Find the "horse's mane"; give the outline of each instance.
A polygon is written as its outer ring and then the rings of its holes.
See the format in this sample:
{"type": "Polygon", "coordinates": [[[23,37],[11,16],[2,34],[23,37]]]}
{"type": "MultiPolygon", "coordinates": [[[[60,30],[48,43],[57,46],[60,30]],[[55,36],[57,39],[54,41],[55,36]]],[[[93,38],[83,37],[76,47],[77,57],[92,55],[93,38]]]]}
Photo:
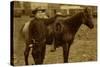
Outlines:
{"type": "Polygon", "coordinates": [[[78,12],[80,13],[77,13],[69,17],[64,20],[64,22],[65,24],[67,20],[67,23],[72,23],[69,21],[75,21],[75,20],[80,18],[83,12],[78,12]]]}

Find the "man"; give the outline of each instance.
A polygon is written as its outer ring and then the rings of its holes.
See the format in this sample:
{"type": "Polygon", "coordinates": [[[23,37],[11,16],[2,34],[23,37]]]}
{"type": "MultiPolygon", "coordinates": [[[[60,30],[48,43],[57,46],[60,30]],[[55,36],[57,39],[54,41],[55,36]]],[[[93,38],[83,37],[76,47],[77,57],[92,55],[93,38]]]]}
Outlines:
{"type": "MultiPolygon", "coordinates": [[[[36,8],[36,9],[31,12],[34,14],[34,18],[30,21],[26,22],[23,27],[23,31],[25,40],[29,40],[30,41],[27,41],[31,43],[36,41],[33,40],[33,41],[29,39],[32,39],[32,34],[33,36],[34,30],[33,32],[34,25],[38,24],[38,25],[42,24],[39,22],[43,22],[42,19],[47,19],[48,18],[46,14],[45,9],[36,8]],[[30,30],[31,30],[31,31],[30,32],[30,30]]],[[[31,47],[32,47],[32,45],[32,44],[28,46],[31,47]]],[[[37,25],[37,27],[38,27],[38,26],[37,25]]]]}
{"type": "Polygon", "coordinates": [[[35,18],[44,19],[42,18],[47,19],[48,17],[46,14],[45,9],[36,8],[36,9],[31,12],[33,13],[35,18]]]}
{"type": "Polygon", "coordinates": [[[44,9],[39,9],[37,8],[33,11],[32,11],[34,15],[34,18],[30,21],[26,23],[25,24],[23,30],[24,36],[25,34],[25,39],[26,47],[24,52],[25,60],[25,64],[28,65],[28,58],[30,50],[31,47],[32,49],[32,55],[34,59],[35,64],[42,64],[44,59],[45,52],[45,48],[46,44],[45,46],[46,35],[47,33],[45,32],[47,32],[45,24],[45,20],[43,19],[48,18],[44,16],[46,16],[45,11],[44,9]]]}

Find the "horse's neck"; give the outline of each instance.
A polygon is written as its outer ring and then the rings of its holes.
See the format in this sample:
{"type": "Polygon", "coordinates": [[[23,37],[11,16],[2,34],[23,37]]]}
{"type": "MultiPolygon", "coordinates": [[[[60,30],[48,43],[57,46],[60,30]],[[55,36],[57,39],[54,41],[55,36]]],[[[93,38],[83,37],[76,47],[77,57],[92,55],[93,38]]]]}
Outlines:
{"type": "Polygon", "coordinates": [[[66,19],[67,23],[66,21],[68,28],[69,26],[69,30],[74,34],[76,34],[76,33],[80,27],[82,23],[82,17],[80,12],[79,14],[77,14],[73,16],[67,20],[66,19]]]}
{"type": "Polygon", "coordinates": [[[55,20],[60,17],[61,18],[63,19],[61,20],[65,20],[64,16],[60,16],[56,15],[55,16],[48,19],[47,18],[45,23],[47,26],[51,24],[55,23],[55,20]]]}

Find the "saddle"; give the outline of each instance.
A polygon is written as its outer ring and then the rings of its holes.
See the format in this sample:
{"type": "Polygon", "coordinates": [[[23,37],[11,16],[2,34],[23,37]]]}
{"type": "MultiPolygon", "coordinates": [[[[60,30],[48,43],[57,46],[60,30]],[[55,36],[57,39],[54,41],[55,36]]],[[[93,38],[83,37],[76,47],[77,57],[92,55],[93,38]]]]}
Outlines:
{"type": "Polygon", "coordinates": [[[60,18],[57,18],[57,19],[54,24],[53,27],[54,33],[62,33],[63,29],[63,26],[64,28],[62,21],[64,20],[60,18]]]}

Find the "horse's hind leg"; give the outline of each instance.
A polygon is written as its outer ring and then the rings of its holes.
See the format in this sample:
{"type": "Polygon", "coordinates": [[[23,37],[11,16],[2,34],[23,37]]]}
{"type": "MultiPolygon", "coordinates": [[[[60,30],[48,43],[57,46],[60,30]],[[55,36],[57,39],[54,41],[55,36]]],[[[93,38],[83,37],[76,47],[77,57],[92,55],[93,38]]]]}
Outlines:
{"type": "Polygon", "coordinates": [[[68,63],[68,59],[70,46],[69,44],[64,44],[63,47],[63,53],[64,63],[68,63]]]}
{"type": "Polygon", "coordinates": [[[30,48],[28,44],[26,44],[26,47],[24,53],[25,61],[25,65],[28,65],[28,59],[30,48]]]}

